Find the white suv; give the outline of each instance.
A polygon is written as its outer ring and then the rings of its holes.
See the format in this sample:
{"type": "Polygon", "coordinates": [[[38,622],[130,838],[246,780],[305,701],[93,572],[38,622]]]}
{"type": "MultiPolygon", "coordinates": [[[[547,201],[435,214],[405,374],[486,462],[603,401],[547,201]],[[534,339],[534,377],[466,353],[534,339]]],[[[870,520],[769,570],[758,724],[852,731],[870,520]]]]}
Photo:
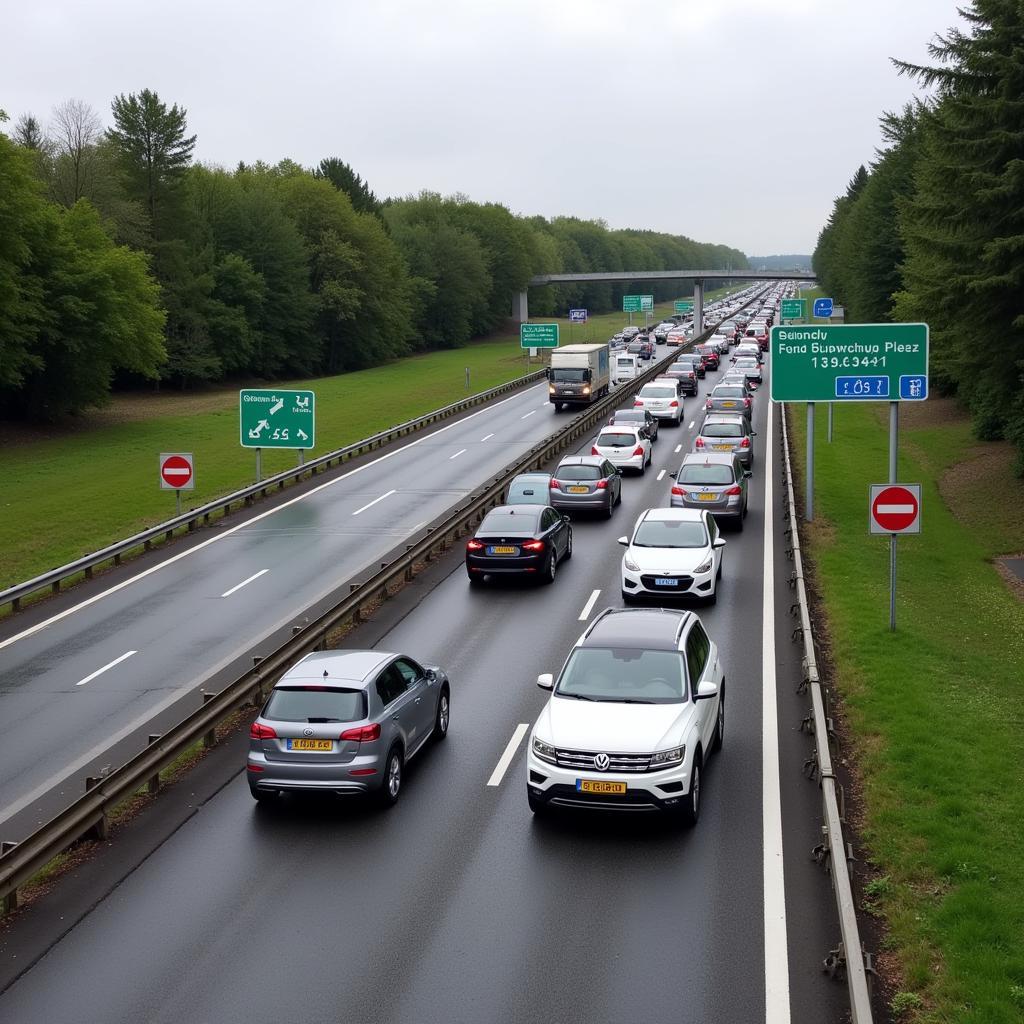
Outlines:
{"type": "Polygon", "coordinates": [[[700,812],[701,775],[707,754],[721,747],[724,731],[725,679],[717,648],[694,612],[659,609],[606,609],[588,626],[571,651],[556,681],[550,673],[538,676],[537,685],[553,692],[530,735],[527,762],[527,796],[535,814],[555,806],[629,810],[662,810],[678,814],[686,824],[695,824],[700,812]]]}

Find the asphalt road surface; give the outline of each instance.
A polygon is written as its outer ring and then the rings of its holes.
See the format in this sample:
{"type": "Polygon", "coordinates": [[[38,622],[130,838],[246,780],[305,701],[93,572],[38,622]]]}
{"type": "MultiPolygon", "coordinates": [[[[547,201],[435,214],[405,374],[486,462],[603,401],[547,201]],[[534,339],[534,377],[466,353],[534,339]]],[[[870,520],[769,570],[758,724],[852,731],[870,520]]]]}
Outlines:
{"type": "Polygon", "coordinates": [[[457,552],[435,570],[436,587],[400,596],[345,644],[399,650],[445,667],[452,680],[452,724],[447,742],[429,747],[410,766],[400,803],[389,812],[333,799],[288,799],[260,807],[250,798],[241,761],[224,763],[226,785],[64,934],[57,924],[50,949],[0,995],[0,1020],[63,1022],[474,1022],[814,1022],[845,1020],[845,988],[820,973],[821,960],[839,938],[828,877],[809,857],[820,836],[819,793],[798,771],[811,746],[798,727],[808,702],[794,694],[800,659],[790,639],[788,568],[783,552],[777,421],[769,428],[767,385],[756,402],[757,456],[746,530],[728,533],[719,602],[698,612],[720,647],[727,678],[726,744],[705,771],[701,821],[688,832],[658,817],[580,814],[535,820],[526,805],[523,725],[531,725],[548,697],[534,685],[538,672],[558,670],[572,642],[600,608],[620,605],[617,537],[627,533],[641,509],[668,503],[669,476],[688,449],[700,403],[687,398],[684,426],[662,429],[647,475],[624,480],[623,503],[610,521],[577,521],[573,555],[552,586],[470,588],[457,552]]]}

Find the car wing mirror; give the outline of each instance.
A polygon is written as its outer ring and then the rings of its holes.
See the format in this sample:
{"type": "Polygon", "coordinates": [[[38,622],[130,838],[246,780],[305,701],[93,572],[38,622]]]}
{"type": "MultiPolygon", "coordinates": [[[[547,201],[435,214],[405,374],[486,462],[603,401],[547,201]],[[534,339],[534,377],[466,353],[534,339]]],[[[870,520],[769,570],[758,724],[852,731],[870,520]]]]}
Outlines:
{"type": "Polygon", "coordinates": [[[710,680],[705,680],[699,683],[695,696],[695,700],[703,700],[715,697],[718,693],[718,685],[710,680]]]}
{"type": "Polygon", "coordinates": [[[726,542],[725,538],[719,537],[713,541],[713,548],[721,548],[725,546],[727,542],[726,542]]]}
{"type": "Polygon", "coordinates": [[[629,542],[628,537],[624,536],[617,539],[617,543],[621,545],[628,546],[629,542]]]}
{"type": "Polygon", "coordinates": [[[546,690],[553,690],[553,674],[549,673],[543,673],[537,676],[537,686],[546,690]]]}

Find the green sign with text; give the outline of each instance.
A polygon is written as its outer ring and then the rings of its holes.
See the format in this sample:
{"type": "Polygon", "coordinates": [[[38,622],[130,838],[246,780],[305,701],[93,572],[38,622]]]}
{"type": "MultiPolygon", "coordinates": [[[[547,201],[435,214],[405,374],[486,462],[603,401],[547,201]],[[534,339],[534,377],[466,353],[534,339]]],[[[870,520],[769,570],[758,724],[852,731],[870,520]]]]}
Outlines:
{"type": "Polygon", "coordinates": [[[920,401],[927,398],[929,332],[928,325],[921,323],[772,326],[770,334],[771,370],[771,396],[774,401],[793,402],[827,402],[839,400],[920,401]]]}
{"type": "Polygon", "coordinates": [[[287,389],[244,389],[239,392],[240,438],[242,447],[255,448],[309,449],[315,446],[315,394],[311,391],[298,391],[287,389]]]}
{"type": "Polygon", "coordinates": [[[684,314],[693,312],[694,306],[693,300],[676,300],[673,304],[675,312],[684,314]]]}
{"type": "Polygon", "coordinates": [[[627,313],[634,312],[641,312],[653,310],[654,302],[653,295],[623,295],[623,302],[622,311],[627,313]]]}
{"type": "Polygon", "coordinates": [[[557,348],[559,344],[559,325],[555,323],[539,324],[521,323],[520,327],[521,339],[521,348],[525,349],[534,348],[546,348],[550,349],[557,348]]]}
{"type": "Polygon", "coordinates": [[[787,320],[804,319],[806,316],[806,300],[802,299],[781,299],[780,319],[787,320]]]}

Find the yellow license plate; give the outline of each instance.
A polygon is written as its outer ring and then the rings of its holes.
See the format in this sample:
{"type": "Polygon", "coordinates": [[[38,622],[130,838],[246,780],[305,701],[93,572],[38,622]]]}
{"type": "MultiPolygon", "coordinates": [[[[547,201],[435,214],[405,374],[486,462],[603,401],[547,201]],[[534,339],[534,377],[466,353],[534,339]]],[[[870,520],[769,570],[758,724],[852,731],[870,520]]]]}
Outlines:
{"type": "Polygon", "coordinates": [[[718,495],[715,493],[701,493],[697,495],[698,500],[705,501],[713,501],[718,499],[718,495]]]}
{"type": "Polygon", "coordinates": [[[514,546],[495,546],[492,548],[493,554],[500,555],[512,555],[516,554],[517,550],[514,546]]]}
{"type": "Polygon", "coordinates": [[[627,787],[626,783],[600,780],[578,780],[577,785],[578,791],[589,793],[621,795],[627,793],[627,787]]]}
{"type": "Polygon", "coordinates": [[[585,486],[569,486],[566,490],[570,493],[588,493],[589,489],[585,486]]]}
{"type": "Polygon", "coordinates": [[[737,403],[730,401],[725,401],[721,404],[726,408],[731,408],[735,407],[737,403]]]}
{"type": "Polygon", "coordinates": [[[733,446],[729,445],[714,445],[713,449],[717,451],[731,451],[733,446]]]}
{"type": "Polygon", "coordinates": [[[310,751],[329,752],[333,750],[333,741],[325,739],[292,739],[288,741],[288,749],[295,751],[310,751]]]}

